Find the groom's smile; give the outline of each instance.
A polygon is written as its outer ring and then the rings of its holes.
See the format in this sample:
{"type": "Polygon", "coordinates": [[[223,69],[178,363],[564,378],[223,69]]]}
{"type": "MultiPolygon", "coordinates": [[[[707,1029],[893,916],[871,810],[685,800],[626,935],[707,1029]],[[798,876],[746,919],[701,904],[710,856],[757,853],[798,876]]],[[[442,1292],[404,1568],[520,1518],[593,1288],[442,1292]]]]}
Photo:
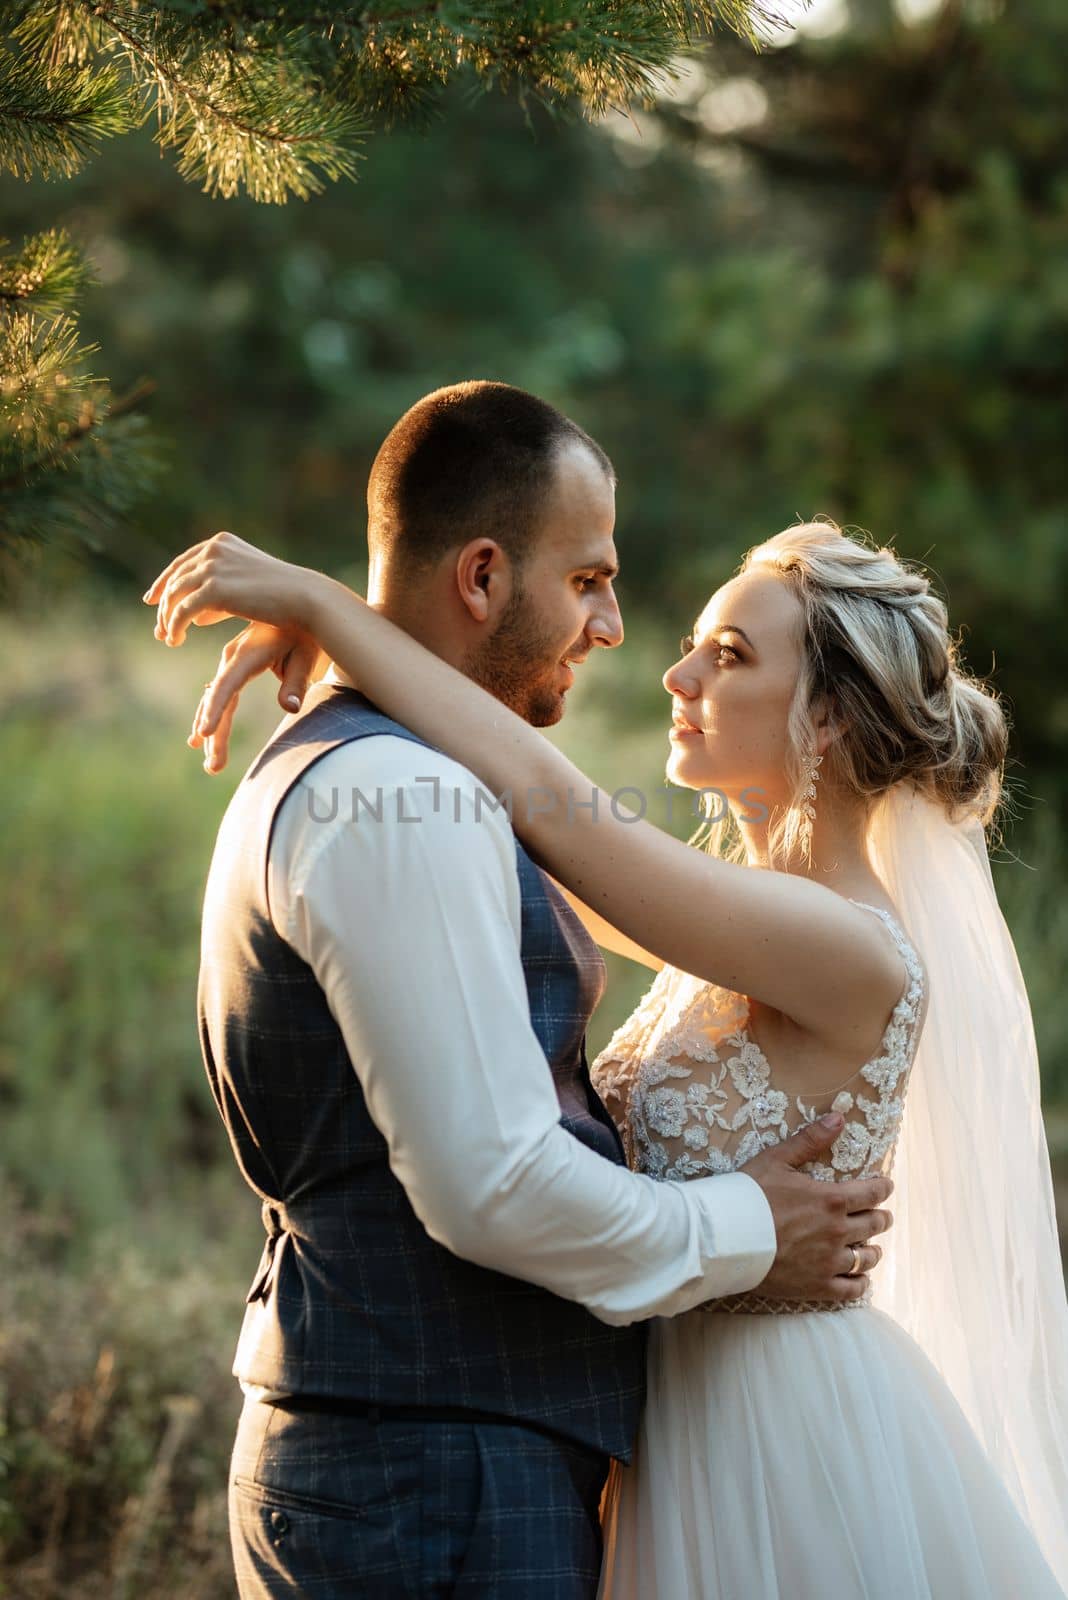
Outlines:
{"type": "Polygon", "coordinates": [[[464,666],[468,673],[534,726],[550,726],[563,718],[566,695],[575,682],[575,671],[596,647],[614,648],[624,640],[623,624],[613,586],[619,567],[614,542],[615,502],[613,482],[595,456],[578,440],[558,450],[553,487],[545,502],[538,531],[529,555],[515,575],[515,585],[493,634],[480,644],[464,666]]]}

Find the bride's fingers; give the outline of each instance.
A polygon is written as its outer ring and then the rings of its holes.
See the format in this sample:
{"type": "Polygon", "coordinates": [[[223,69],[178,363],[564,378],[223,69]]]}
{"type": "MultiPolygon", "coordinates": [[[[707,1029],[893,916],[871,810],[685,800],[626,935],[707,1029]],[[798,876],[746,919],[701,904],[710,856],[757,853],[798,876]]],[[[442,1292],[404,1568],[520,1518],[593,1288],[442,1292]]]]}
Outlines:
{"type": "Polygon", "coordinates": [[[182,585],[178,580],[186,581],[190,573],[196,572],[202,576],[211,569],[221,555],[237,550],[254,551],[254,547],[226,531],[220,531],[208,539],[197,542],[176,556],[158,576],[142,598],[146,604],[158,604],[161,609],[160,621],[165,622],[171,601],[182,585]]]}
{"type": "Polygon", "coordinates": [[[196,557],[180,558],[159,593],[155,637],[166,642],[175,606],[181,596],[198,587],[201,581],[201,569],[196,557]]]}
{"type": "Polygon", "coordinates": [[[203,548],[206,541],[201,541],[182,552],[169,563],[153,581],[143,596],[143,603],[157,606],[163,590],[172,574],[191,557],[197,555],[203,548]]]}
{"type": "Polygon", "coordinates": [[[227,708],[251,680],[271,667],[278,655],[278,636],[271,634],[259,639],[248,629],[225,647],[215,675],[203,692],[193,730],[203,740],[216,731],[227,708]]]}
{"type": "Polygon", "coordinates": [[[209,585],[200,585],[176,601],[170,611],[165,631],[164,641],[169,647],[177,648],[184,644],[189,625],[210,626],[234,617],[235,613],[214,603],[209,585]]]}
{"type": "Polygon", "coordinates": [[[204,579],[203,563],[195,553],[179,561],[159,592],[156,632],[158,638],[165,639],[169,631],[175,606],[182,596],[201,586],[204,579]]]}
{"type": "Polygon", "coordinates": [[[206,684],[200,696],[191,726],[190,733],[187,739],[187,744],[193,749],[199,748],[203,745],[204,737],[201,731],[201,722],[207,695],[211,685],[212,680],[206,684]]]}
{"type": "Polygon", "coordinates": [[[228,759],[230,734],[234,716],[240,697],[240,692],[234,694],[222,713],[215,732],[206,738],[204,744],[205,748],[204,769],[210,775],[215,775],[224,769],[228,759]]]}
{"type": "MultiPolygon", "coordinates": [[[[184,639],[184,628],[180,638],[173,639],[176,612],[183,599],[195,593],[200,594],[202,607],[208,609],[208,590],[214,590],[221,554],[230,546],[223,543],[229,536],[220,534],[189,549],[172,563],[167,577],[159,594],[156,636],[168,643],[180,644],[184,639]]],[[[216,621],[232,613],[217,604],[213,609],[216,613],[210,620],[216,621]]],[[[231,539],[231,544],[241,542],[231,539]]]]}
{"type": "MultiPolygon", "coordinates": [[[[239,646],[243,635],[239,635],[224,646],[214,677],[206,683],[199,698],[187,743],[193,749],[203,747],[206,730],[203,725],[208,698],[215,683],[226,672],[236,650],[239,646]]],[[[214,720],[218,721],[218,713],[221,709],[221,702],[214,720]]]]}
{"type": "Polygon", "coordinates": [[[309,638],[301,638],[289,653],[285,660],[281,684],[278,694],[278,702],[282,709],[291,713],[297,711],[303,703],[311,676],[318,662],[320,649],[316,640],[309,638]]]}

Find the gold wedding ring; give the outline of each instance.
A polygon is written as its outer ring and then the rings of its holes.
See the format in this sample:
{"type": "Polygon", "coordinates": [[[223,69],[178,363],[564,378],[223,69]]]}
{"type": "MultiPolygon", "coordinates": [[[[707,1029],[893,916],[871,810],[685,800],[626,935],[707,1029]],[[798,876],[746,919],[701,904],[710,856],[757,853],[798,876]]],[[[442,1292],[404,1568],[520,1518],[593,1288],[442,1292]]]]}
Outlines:
{"type": "Polygon", "coordinates": [[[852,1252],[853,1258],[852,1264],[846,1275],[849,1276],[856,1276],[861,1275],[861,1258],[859,1248],[855,1245],[848,1246],[852,1252]]]}

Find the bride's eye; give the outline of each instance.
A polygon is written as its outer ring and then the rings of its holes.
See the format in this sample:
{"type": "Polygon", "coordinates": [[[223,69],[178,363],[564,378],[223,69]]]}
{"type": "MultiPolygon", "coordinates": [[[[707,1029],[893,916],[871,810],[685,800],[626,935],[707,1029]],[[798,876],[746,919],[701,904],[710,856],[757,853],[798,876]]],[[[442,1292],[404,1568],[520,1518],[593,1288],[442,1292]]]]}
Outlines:
{"type": "Polygon", "coordinates": [[[688,634],[681,638],[679,647],[681,656],[685,656],[691,653],[695,647],[693,636],[688,634]]]}
{"type": "Polygon", "coordinates": [[[721,659],[726,658],[730,660],[736,661],[741,659],[739,652],[729,645],[722,644],[717,647],[717,653],[721,659]]]}

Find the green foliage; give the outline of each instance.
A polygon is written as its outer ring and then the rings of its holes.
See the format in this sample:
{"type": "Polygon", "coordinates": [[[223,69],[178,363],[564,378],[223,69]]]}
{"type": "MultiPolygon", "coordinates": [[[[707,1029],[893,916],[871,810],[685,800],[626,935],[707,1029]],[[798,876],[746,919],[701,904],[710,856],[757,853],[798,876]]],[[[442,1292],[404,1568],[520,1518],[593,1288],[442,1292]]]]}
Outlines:
{"type": "MultiPolygon", "coordinates": [[[[1068,861],[1055,807],[1037,797],[1022,804],[1004,847],[994,854],[994,874],[999,899],[1014,938],[1035,1019],[1046,1106],[1053,1109],[1051,1144],[1059,1143],[1062,1159],[1068,1152],[1068,1017],[1064,1004],[1064,953],[1068,946],[1068,901],[1063,890],[1068,877],[1068,861]]],[[[1068,1211],[1062,1213],[1068,1229],[1068,1211]]]]}
{"type": "MultiPolygon", "coordinates": [[[[226,0],[19,0],[8,8],[0,44],[0,168],[20,177],[68,177],[79,170],[99,141],[155,118],[156,142],[179,152],[178,172],[214,196],[276,202],[319,194],[327,182],[356,176],[359,145],[370,127],[425,111],[453,79],[515,90],[553,107],[575,105],[592,116],[651,95],[673,69],[674,57],[716,19],[752,36],[768,19],[760,0],[707,0],[703,3],[573,0],[330,7],[286,0],[265,7],[226,0]]],[[[77,286],[53,266],[52,325],[32,323],[9,302],[0,326],[0,382],[5,410],[0,447],[0,546],[9,560],[35,541],[75,535],[99,549],[99,530],[120,521],[150,487],[158,463],[139,423],[104,428],[116,412],[101,390],[93,405],[72,309],[77,286]]],[[[50,236],[28,238],[21,252],[26,259],[46,256],[50,236]]]]}
{"type": "Polygon", "coordinates": [[[38,1218],[25,1213],[7,1188],[0,1192],[6,1221],[0,1248],[0,1593],[32,1600],[229,1600],[233,1587],[226,1523],[226,1462],[240,1399],[229,1370],[240,1295],[220,1293],[219,1282],[239,1282],[242,1269],[229,1250],[199,1244],[183,1258],[164,1238],[102,1236],[82,1252],[78,1274],[65,1273],[63,1241],[38,1218]]]}
{"type": "Polygon", "coordinates": [[[211,635],[199,639],[162,699],[152,685],[178,659],[164,656],[146,627],[148,612],[119,617],[106,604],[89,633],[85,613],[52,609],[48,622],[4,629],[4,651],[9,667],[0,761],[14,781],[4,784],[0,809],[8,913],[0,930],[0,1012],[6,1021],[0,1049],[0,1101],[4,1105],[5,1173],[35,1210],[82,1233],[108,1228],[150,1201],[160,1208],[179,1201],[179,1180],[200,1190],[219,1146],[196,1048],[194,1002],[200,892],[217,822],[220,797],[182,741],[181,728],[222,642],[211,635]]]}
{"type": "MultiPolygon", "coordinates": [[[[22,467],[14,476],[16,484],[3,505],[1,552],[9,558],[6,564],[0,563],[0,586],[18,585],[18,567],[39,553],[36,548],[45,537],[52,545],[108,554],[110,540],[144,504],[162,471],[161,446],[144,417],[126,411],[151,389],[142,385],[120,402],[111,402],[103,385],[95,389],[96,398],[83,407],[68,434],[60,427],[55,449],[35,459],[32,471],[22,467]]],[[[4,484],[12,479],[0,479],[0,502],[4,501],[4,484]]]]}
{"type": "MultiPolygon", "coordinates": [[[[230,198],[244,188],[255,200],[279,202],[291,194],[303,199],[322,190],[325,181],[355,176],[355,145],[364,131],[361,116],[308,70],[301,33],[267,24],[237,33],[209,8],[189,15],[163,7],[121,3],[95,5],[93,13],[103,41],[121,60],[130,104],[154,113],[158,143],[180,151],[179,170],[184,178],[200,182],[208,193],[230,198]]],[[[59,7],[51,46],[71,9],[59,7]]]]}
{"type": "Polygon", "coordinates": [[[37,173],[46,178],[69,177],[83,165],[103,138],[127,131],[135,123],[135,111],[117,68],[107,65],[95,71],[86,65],[60,62],[45,71],[29,45],[28,35],[15,43],[18,51],[0,46],[0,169],[26,179],[37,173]]]}
{"type": "Polygon", "coordinates": [[[79,294],[91,276],[85,256],[60,229],[29,237],[19,249],[0,255],[0,549],[8,558],[41,540],[79,542],[96,549],[157,481],[162,458],[141,417],[130,413],[148,387],[143,385],[119,401],[87,365],[95,347],[81,343],[75,315],[79,294]]]}
{"type": "MultiPolygon", "coordinates": [[[[1059,156],[1068,127],[1048,64],[1068,47],[1068,16],[1048,0],[1019,5],[951,4],[924,28],[893,27],[876,5],[853,7],[859,24],[832,39],[754,59],[726,43],[694,93],[662,118],[669,136],[716,172],[736,169],[748,212],[740,248],[681,263],[665,282],[655,336],[643,352],[646,384],[671,366],[689,393],[717,474],[707,560],[713,567],[741,522],[772,526],[817,509],[896,541],[906,555],[930,562],[950,596],[952,615],[968,624],[971,665],[983,672],[995,662],[1018,724],[1015,753],[1033,774],[1062,768],[1068,704],[1056,688],[1068,667],[1058,599],[1068,581],[1068,477],[1060,439],[1068,386],[1068,199],[1059,156]],[[740,83],[757,99],[751,115],[728,114],[740,83]],[[1028,692],[1036,660],[1051,695],[1028,692]]],[[[691,528],[689,508],[680,504],[672,527],[691,528]]]]}
{"type": "Polygon", "coordinates": [[[573,0],[333,7],[281,1],[268,7],[215,0],[179,0],[153,5],[131,0],[24,0],[10,9],[10,47],[0,50],[0,162],[17,175],[69,176],[84,163],[96,142],[154,117],[158,142],[180,149],[180,173],[227,198],[242,190],[263,201],[320,193],[325,181],[355,176],[356,149],[372,122],[378,126],[427,107],[445,86],[464,74],[482,88],[505,87],[553,105],[575,105],[591,116],[650,97],[676,71],[676,58],[718,21],[755,42],[771,19],[761,0],[707,0],[703,3],[573,0]]]}
{"type": "Polygon", "coordinates": [[[85,258],[63,231],[52,229],[26,242],[21,250],[0,258],[0,302],[9,307],[26,307],[40,314],[61,314],[91,278],[85,258]]]}

